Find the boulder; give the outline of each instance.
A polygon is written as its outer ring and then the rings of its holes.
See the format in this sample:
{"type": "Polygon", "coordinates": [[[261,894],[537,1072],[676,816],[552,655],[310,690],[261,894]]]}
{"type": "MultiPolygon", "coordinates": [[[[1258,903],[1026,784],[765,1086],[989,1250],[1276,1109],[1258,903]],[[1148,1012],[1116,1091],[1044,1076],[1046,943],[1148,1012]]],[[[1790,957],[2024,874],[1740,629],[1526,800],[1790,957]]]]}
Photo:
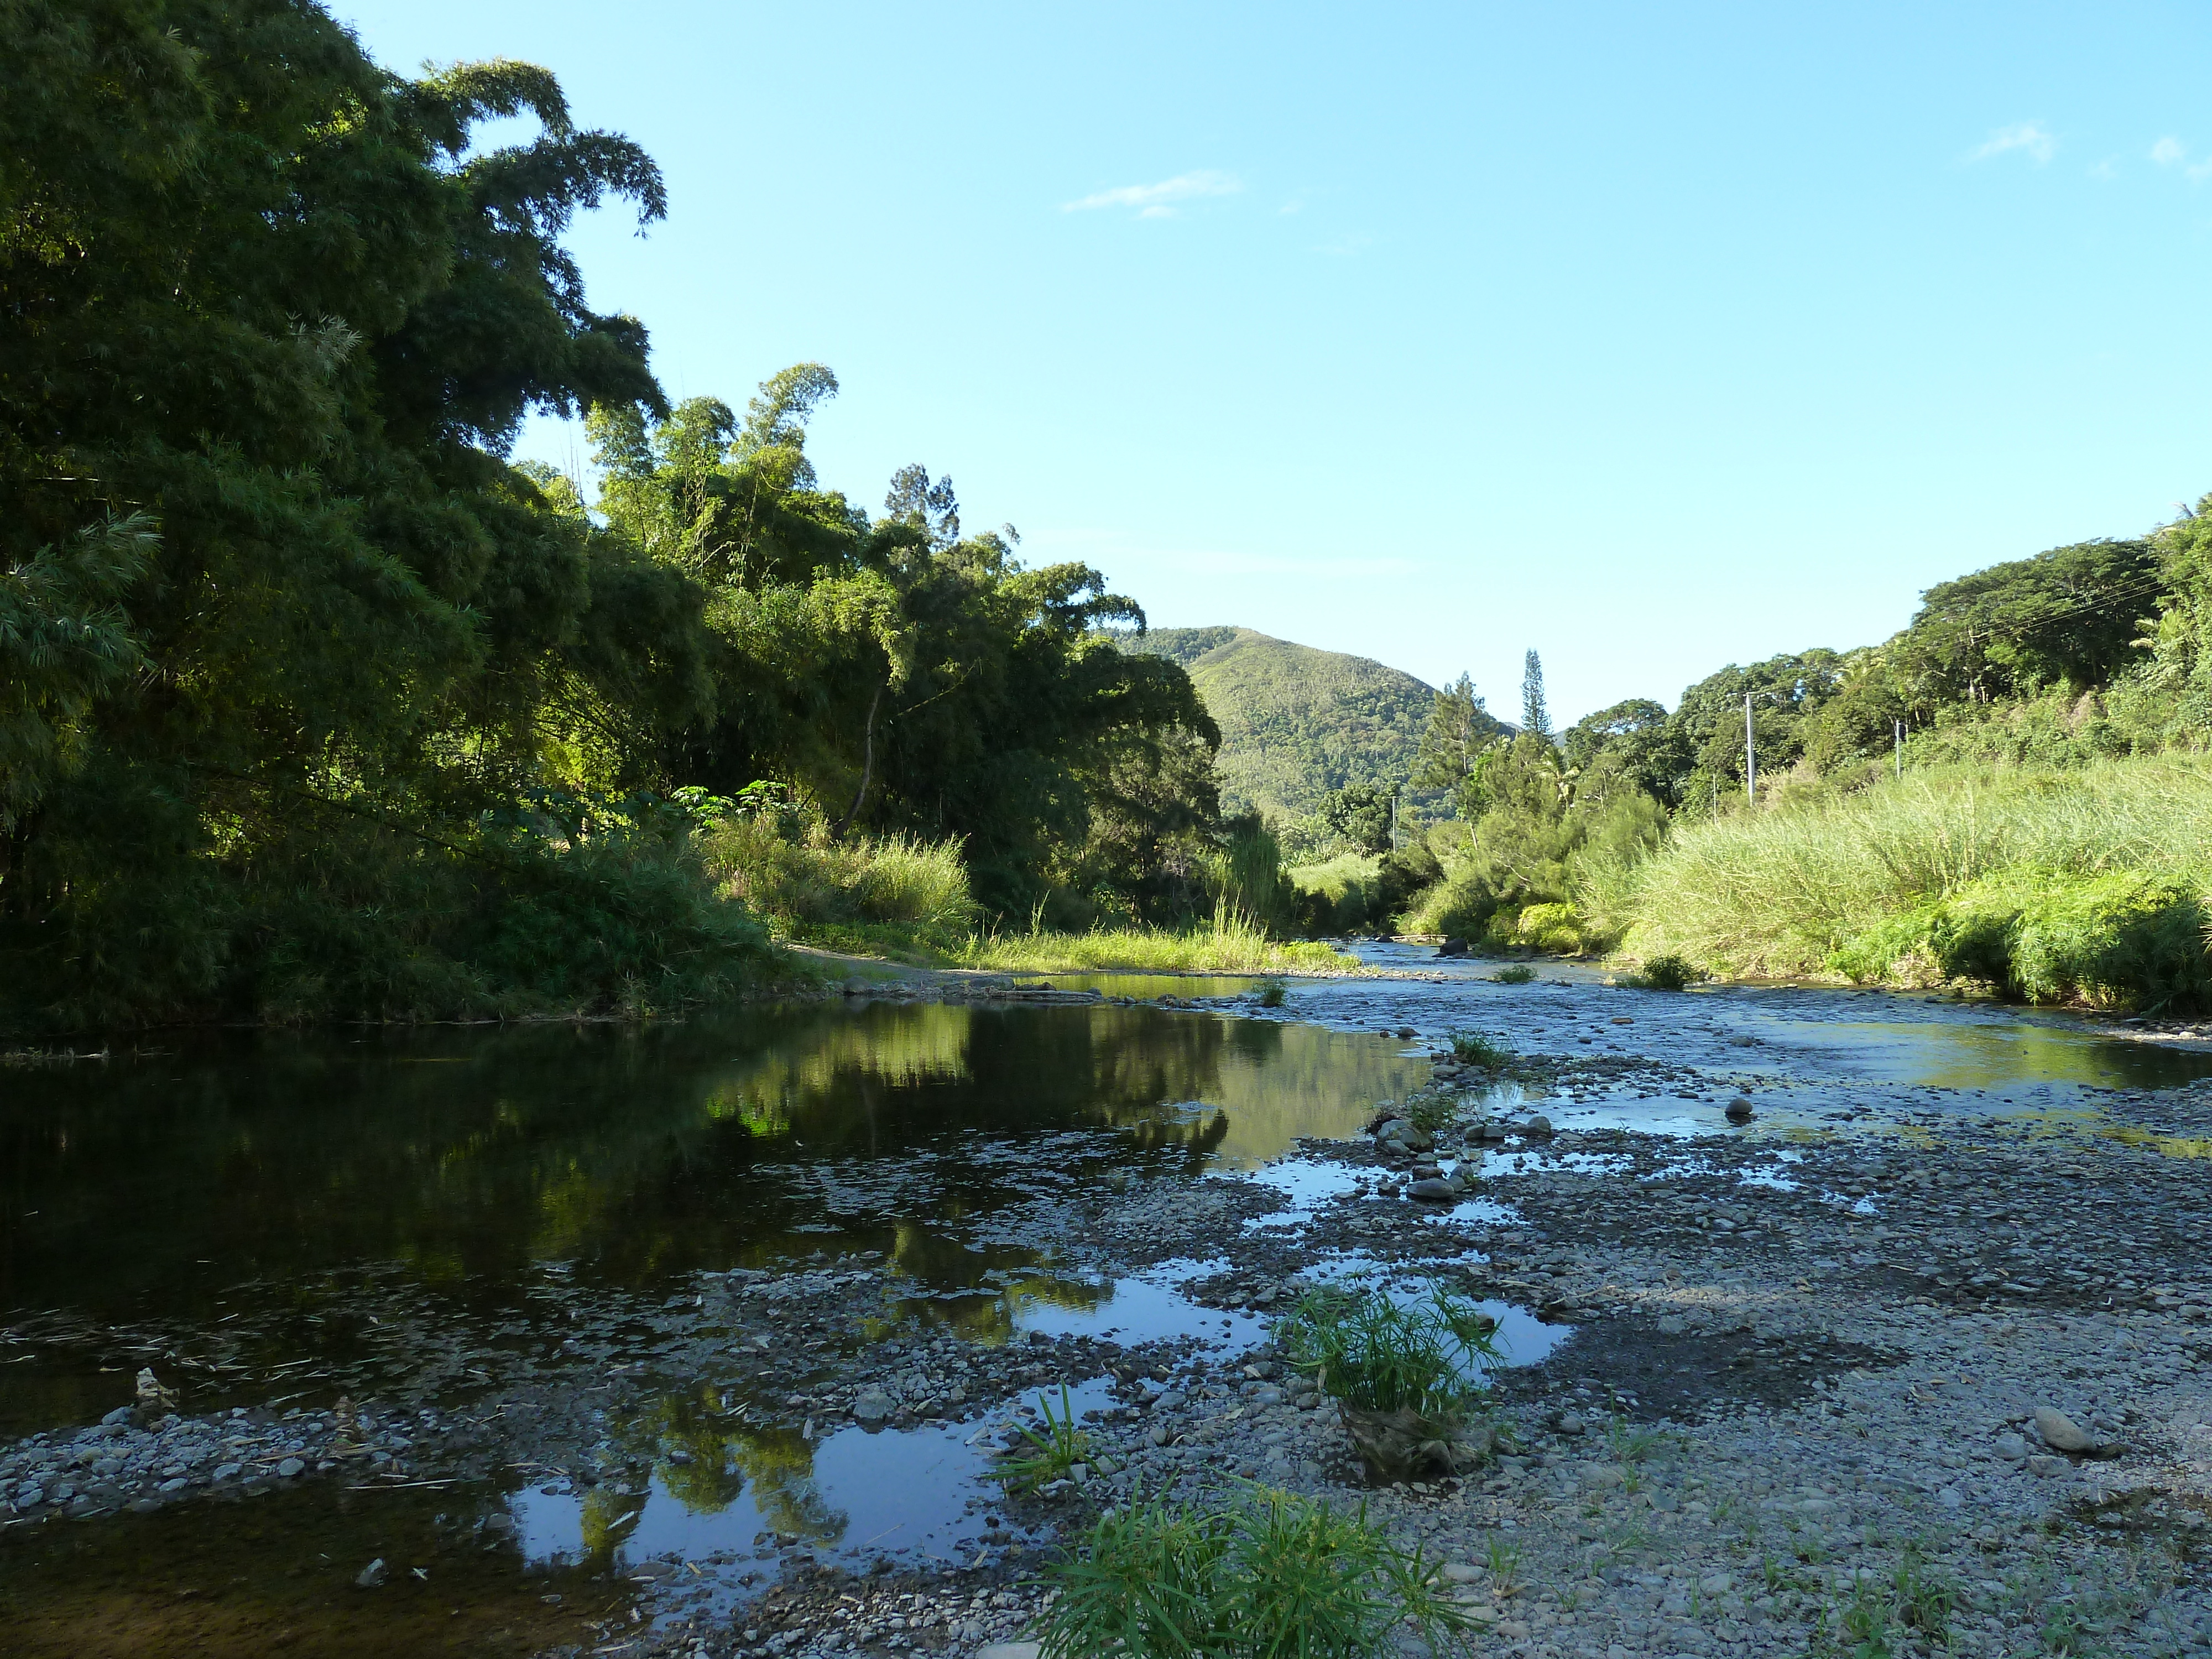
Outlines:
{"type": "Polygon", "coordinates": [[[1752,1103],[1747,1098],[1738,1097],[1730,1100],[1725,1109],[1725,1116],[1729,1121],[1737,1124],[1747,1123],[1754,1117],[1754,1109],[1752,1103]]]}
{"type": "Polygon", "coordinates": [[[1407,1189],[1407,1196],[1413,1199],[1441,1202],[1453,1202],[1462,1197],[1462,1189],[1452,1181],[1439,1177],[1430,1177],[1413,1181],[1407,1189]]]}
{"type": "Polygon", "coordinates": [[[1354,1447],[1371,1476],[1383,1481],[1401,1481],[1466,1472],[1492,1457],[1494,1447],[1493,1432],[1486,1425],[1460,1424],[1448,1419],[1429,1418],[1408,1409],[1387,1413],[1346,1409],[1343,1416],[1354,1447]]]}

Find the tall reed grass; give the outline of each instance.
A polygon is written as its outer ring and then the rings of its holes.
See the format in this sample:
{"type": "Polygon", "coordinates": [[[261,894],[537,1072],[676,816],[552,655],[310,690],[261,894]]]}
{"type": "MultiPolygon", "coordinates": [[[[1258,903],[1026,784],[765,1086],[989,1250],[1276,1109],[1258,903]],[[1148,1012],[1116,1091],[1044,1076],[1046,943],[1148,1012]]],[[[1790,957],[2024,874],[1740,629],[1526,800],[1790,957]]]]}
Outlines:
{"type": "Polygon", "coordinates": [[[769,815],[724,817],[702,838],[700,850],[708,872],[724,896],[739,900],[783,937],[831,943],[881,927],[914,937],[918,944],[949,946],[967,936],[979,917],[957,839],[931,842],[904,836],[831,842],[824,836],[787,837],[769,815]]]}
{"type": "Polygon", "coordinates": [[[2212,764],[2194,757],[2114,761],[2068,772],[1973,767],[1912,774],[1850,797],[1680,827],[1664,849],[1597,896],[1628,917],[1627,952],[1645,957],[1671,952],[1731,974],[1788,977],[1841,973],[1868,979],[1984,978],[2039,1000],[2079,994],[2093,1001],[2198,1000],[2212,986],[2204,964],[2201,917],[2212,886],[2212,764]]]}
{"type": "Polygon", "coordinates": [[[1280,941],[1243,912],[1222,906],[1211,922],[1180,930],[1152,927],[1096,928],[1079,934],[1034,929],[1028,933],[972,935],[948,953],[956,965],[1009,972],[1065,972],[1128,969],[1235,974],[1270,973],[1343,973],[1358,969],[1357,960],[1318,942],[1280,941]]]}

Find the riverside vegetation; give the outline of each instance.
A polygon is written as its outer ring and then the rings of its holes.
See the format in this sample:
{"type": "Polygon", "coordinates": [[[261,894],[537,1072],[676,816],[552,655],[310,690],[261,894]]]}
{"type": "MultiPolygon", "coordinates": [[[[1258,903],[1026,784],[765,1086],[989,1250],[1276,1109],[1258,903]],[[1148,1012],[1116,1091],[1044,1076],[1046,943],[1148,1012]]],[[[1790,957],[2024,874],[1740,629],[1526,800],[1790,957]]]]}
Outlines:
{"type": "Polygon", "coordinates": [[[1906,986],[1975,985],[2025,1000],[2184,1011],[2212,1006],[2205,925],[2211,900],[2212,706],[2212,496],[2146,538],[2063,547],[1935,586],[1910,626],[1878,647],[1803,651],[1717,673],[1686,690],[1675,710],[1632,699],[1552,734],[1536,653],[1530,653],[1518,732],[1491,735],[1471,684],[1438,692],[1413,782],[1449,792],[1455,818],[1389,830],[1386,795],[1343,791],[1323,808],[1344,851],[1295,872],[1309,925],[1373,926],[1466,938],[1498,950],[1616,951],[1646,965],[1641,983],[1680,985],[1705,973],[1835,978],[1906,986]],[[1745,699],[1758,744],[1758,796],[1746,799],[1745,699]]]}
{"type": "Polygon", "coordinates": [[[775,374],[741,413],[712,397],[671,404],[648,369],[644,324],[592,308],[562,236],[579,210],[627,205],[644,228],[668,211],[659,170],[627,139],[580,125],[547,71],[503,59],[405,78],[382,70],[319,4],[27,1],[7,11],[0,133],[0,261],[9,296],[0,366],[0,1028],[25,1033],[205,1019],[273,1021],[667,1009],[788,976],[771,930],[899,927],[917,947],[1006,931],[1139,929],[1152,956],[1222,949],[1217,913],[1249,933],[1280,932],[1280,908],[1221,874],[1273,846],[1220,812],[1214,724],[1176,663],[1116,647],[1103,629],[1142,629],[1143,614],[1085,565],[1024,566],[1014,531],[964,532],[951,480],[904,467],[874,514],[815,475],[806,422],[838,382],[818,363],[775,374]],[[531,410],[586,417],[598,487],[509,458],[531,410]],[[808,827],[776,844],[717,826],[789,809],[808,827]],[[534,122],[513,144],[483,140],[485,122],[534,122]]]}

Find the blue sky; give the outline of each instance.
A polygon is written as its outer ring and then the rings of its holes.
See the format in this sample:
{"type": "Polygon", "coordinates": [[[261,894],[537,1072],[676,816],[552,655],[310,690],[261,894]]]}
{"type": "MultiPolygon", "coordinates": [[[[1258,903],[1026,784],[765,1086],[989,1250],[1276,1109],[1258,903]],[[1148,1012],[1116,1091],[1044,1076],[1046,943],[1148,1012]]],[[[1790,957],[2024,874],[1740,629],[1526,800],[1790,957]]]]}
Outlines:
{"type": "MultiPolygon", "coordinates": [[[[969,526],[1013,523],[1031,560],[1085,559],[1164,625],[1230,623],[1389,661],[1436,683],[1467,669],[1500,714],[1515,713],[1522,652],[1541,650],[1558,715],[1680,689],[1728,661],[1886,636],[1934,581],[2074,539],[2141,532],[2212,486],[2205,377],[2212,356],[2212,108],[2202,89],[2212,15],[2203,6],[951,6],[459,0],[335,0],[334,9],[389,67],[507,55],[553,68],[580,120],[637,138],[667,173],[672,214],[643,240],[613,211],[574,234],[595,306],[643,317],[670,394],[744,398],[787,362],[827,362],[843,384],[810,442],[823,478],[874,510],[891,471],[911,460],[953,477],[969,526]]],[[[567,466],[581,446],[543,422],[525,450],[567,466]]]]}

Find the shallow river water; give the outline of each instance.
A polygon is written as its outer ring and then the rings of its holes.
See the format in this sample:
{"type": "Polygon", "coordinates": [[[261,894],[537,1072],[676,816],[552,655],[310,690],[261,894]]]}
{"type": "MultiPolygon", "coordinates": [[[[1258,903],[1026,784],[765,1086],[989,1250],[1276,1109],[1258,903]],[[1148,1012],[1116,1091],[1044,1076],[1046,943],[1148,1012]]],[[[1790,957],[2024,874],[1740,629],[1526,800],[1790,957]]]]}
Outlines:
{"type": "MultiPolygon", "coordinates": [[[[1773,988],[1637,997],[1571,966],[1518,988],[1403,947],[1370,946],[1370,961],[1407,977],[1294,984],[1284,1008],[1260,1009],[1253,981],[1055,979],[1121,997],[1209,1000],[1215,1006],[953,1005],[864,1000],[756,1007],[659,1028],[563,1027],[176,1036],[99,1060],[0,1072],[0,1442],[76,1430],[129,1401],[137,1370],[151,1365],[194,1414],[327,1408],[338,1394],[459,1414],[513,1364],[557,1385],[567,1364],[642,1376],[655,1458],[648,1480],[586,1486],[523,1465],[477,1485],[380,1487],[331,1479],[153,1509],[0,1519],[0,1621],[34,1653],[527,1651],[575,1638],[577,1607],[619,1605],[625,1565],[706,1561],[725,1607],[796,1536],[825,1555],[951,1560],[1005,1534],[983,1482],[994,1439],[981,1419],[921,1423],[898,1431],[769,1422],[781,1400],[746,1401],[738,1382],[702,1407],[696,1375],[652,1386],[668,1346],[650,1316],[710,1275],[874,1258],[896,1292],[882,1334],[949,1331],[978,1347],[1077,1333],[1131,1342],[1199,1334],[1229,1353],[1260,1340],[1260,1320],[1185,1300],[1192,1260],[1117,1279],[1064,1248],[1006,1241],[998,1220],[1059,1194],[1196,1172],[1273,1182],[1291,1200],[1337,1177],[1293,1156],[1301,1138],[1350,1138],[1377,1099],[1400,1097],[1429,1076],[1428,1050],[1455,1030],[1484,1030],[1534,1054],[1655,1057],[1674,1070],[1582,1078],[1535,1102],[1561,1127],[1603,1121],[1665,1134],[1714,1132],[1737,1091],[1757,1097],[1760,1134],[1831,1134],[1879,1110],[1896,1133],[1917,1113],[2094,1114],[2094,1089],[2158,1087],[2212,1073],[2212,1056],[2131,1042],[2104,1024],[1929,998],[1773,988]],[[350,1578],[371,1556],[407,1565],[392,1595],[363,1597],[350,1578]],[[579,1307],[615,1338],[575,1352],[579,1307]]],[[[1500,1308],[1525,1359],[1558,1338],[1522,1311],[1500,1308]]]]}

